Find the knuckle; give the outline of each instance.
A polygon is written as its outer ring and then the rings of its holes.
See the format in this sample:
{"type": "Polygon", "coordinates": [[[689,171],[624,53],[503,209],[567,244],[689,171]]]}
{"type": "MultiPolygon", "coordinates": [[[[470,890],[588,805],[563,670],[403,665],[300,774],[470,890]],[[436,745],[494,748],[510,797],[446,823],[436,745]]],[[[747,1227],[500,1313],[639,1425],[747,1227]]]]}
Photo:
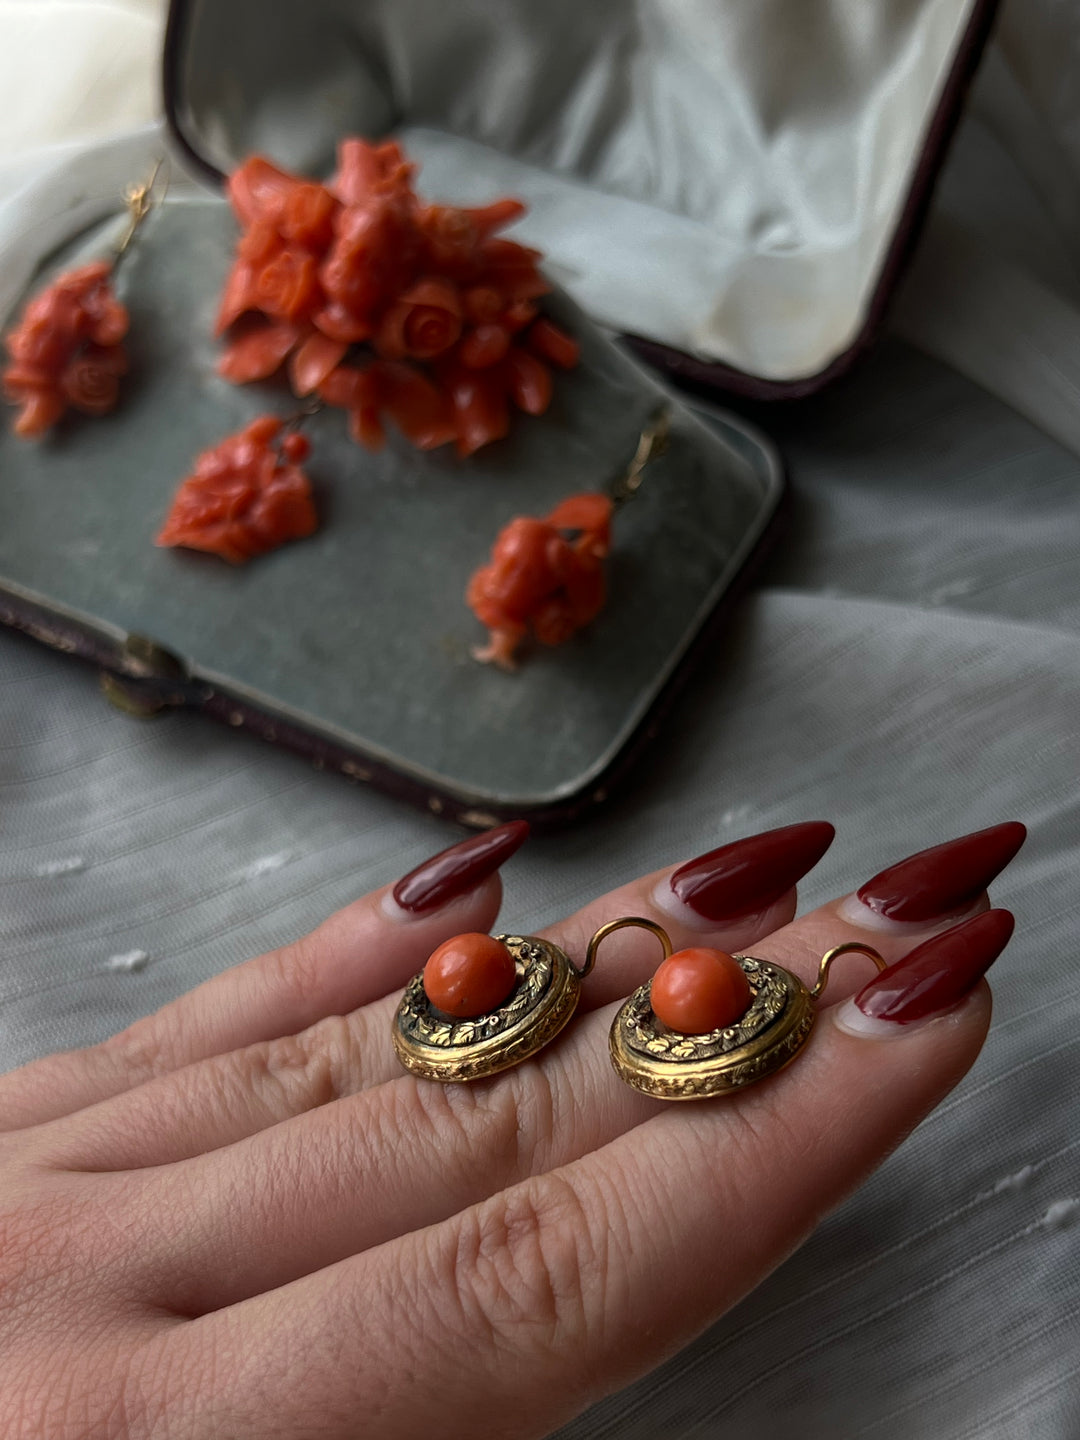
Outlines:
{"type": "Polygon", "coordinates": [[[551,1082],[539,1065],[527,1065],[499,1077],[497,1084],[419,1086],[407,1097],[411,1105],[418,1106],[425,1141],[435,1147],[445,1163],[457,1162],[471,1175],[481,1163],[492,1185],[509,1186],[543,1168],[545,1154],[550,1150],[555,1103],[551,1082]]]}
{"type": "Polygon", "coordinates": [[[501,1348],[527,1349],[581,1358],[591,1348],[594,1315],[602,1311],[606,1269],[594,1246],[588,1208],[568,1181],[552,1174],[504,1192],[468,1214],[460,1234],[455,1263],[455,1284],[468,1318],[501,1348]]]}
{"type": "Polygon", "coordinates": [[[260,971],[277,1004],[288,1007],[288,1013],[310,1014],[311,997],[319,993],[323,966],[323,947],[316,941],[317,931],[269,953],[260,961],[260,971]]]}
{"type": "Polygon", "coordinates": [[[270,1092],[270,1099],[276,1110],[284,1106],[290,1113],[317,1108],[359,1091],[364,1087],[365,1022],[359,1012],[349,1016],[328,1016],[296,1035],[282,1037],[253,1047],[247,1052],[245,1068],[249,1082],[270,1092]]]}
{"type": "Polygon", "coordinates": [[[96,1057],[112,1075],[126,1085],[142,1083],[167,1072],[170,1067],[164,1049],[163,1041],[154,1016],[148,1016],[110,1037],[87,1052],[89,1057],[96,1057]]]}

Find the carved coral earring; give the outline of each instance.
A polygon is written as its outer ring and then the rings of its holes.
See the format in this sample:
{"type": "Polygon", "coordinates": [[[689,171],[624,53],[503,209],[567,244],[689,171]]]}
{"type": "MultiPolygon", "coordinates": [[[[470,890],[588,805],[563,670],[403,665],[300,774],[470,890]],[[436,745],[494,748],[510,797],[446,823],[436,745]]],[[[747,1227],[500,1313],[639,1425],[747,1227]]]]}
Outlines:
{"type": "Polygon", "coordinates": [[[129,187],[125,199],[130,220],[112,260],[95,261],[64,273],[31,299],[5,341],[10,361],[0,376],[7,400],[21,408],[13,424],[14,433],[24,438],[39,438],[55,425],[70,408],[90,417],[108,414],[118,402],[121,377],[128,372],[128,361],[123,342],[129,328],[129,312],[116,296],[113,285],[116,268],[151,209],[151,195],[161,167],[160,161],[147,182],[129,187]]]}
{"type": "Polygon", "coordinates": [[[630,465],[611,483],[608,492],[588,492],[569,497],[544,517],[517,516],[505,525],[497,537],[488,562],[475,571],[468,585],[465,602],[488,631],[488,643],[472,650],[473,658],[509,671],[516,667],[516,651],[530,633],[544,646],[558,646],[598,616],[606,600],[604,562],[611,548],[612,519],[617,510],[636,495],[647,466],[667,449],[671,419],[670,409],[663,405],[642,432],[630,465]]]}
{"type": "Polygon", "coordinates": [[[215,554],[233,564],[242,564],[288,541],[305,538],[315,532],[318,522],[311,482],[302,466],[312,451],[308,438],[299,433],[299,425],[314,411],[306,411],[285,420],[268,413],[198,455],[191,472],[181,481],[155,543],[162,547],[181,547],[215,554]]]}
{"type": "Polygon", "coordinates": [[[410,1071],[425,1078],[446,1082],[462,1082],[492,1076],[530,1057],[555,1038],[571,1018],[580,998],[581,982],[592,969],[596,953],[591,947],[585,965],[578,968],[558,946],[540,937],[470,933],[455,937],[434,950],[423,971],[408,984],[392,1023],[392,1040],[399,1060],[410,1071]]]}
{"type": "Polygon", "coordinates": [[[606,934],[629,925],[648,929],[660,939],[665,957],[650,983],[640,986],[618,1010],[609,1034],[610,1059],[621,1078],[633,1087],[662,1100],[690,1100],[731,1093],[775,1073],[795,1059],[807,1041],[816,1019],[815,1001],[822,995],[832,961],[843,953],[866,954],[881,971],[887,962],[872,948],[854,941],[835,946],[822,957],[813,990],[780,965],[746,955],[733,955],[702,947],[673,953],[670,940],[663,928],[648,920],[630,916],[607,925],[594,938],[591,953],[606,934]]]}

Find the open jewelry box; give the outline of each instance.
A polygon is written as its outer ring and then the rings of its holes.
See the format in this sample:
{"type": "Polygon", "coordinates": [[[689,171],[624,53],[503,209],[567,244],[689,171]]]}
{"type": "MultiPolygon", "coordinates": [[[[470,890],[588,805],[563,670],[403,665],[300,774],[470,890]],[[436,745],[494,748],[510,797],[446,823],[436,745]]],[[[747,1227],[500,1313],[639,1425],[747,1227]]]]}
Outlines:
{"type": "MultiPolygon", "coordinates": [[[[419,163],[423,195],[465,205],[516,194],[531,210],[511,234],[546,251],[548,275],[567,292],[545,307],[583,342],[582,366],[559,382],[553,409],[466,462],[395,442],[373,457],[348,440],[340,411],[323,412],[310,423],[321,532],[239,570],[197,553],[155,550],[152,538],[194,453],[266,410],[289,413],[289,397],[274,385],[231,388],[214,376],[213,312],[237,232],[217,195],[174,197],[147,222],[118,279],[132,318],[132,376],[121,407],[104,421],[76,421],[39,447],[1,438],[0,618],[103,667],[113,693],[135,708],[187,703],[475,826],[510,815],[563,820],[601,799],[628,769],[695,655],[708,647],[733,586],[764,537],[783,492],[779,460],[767,439],[733,416],[689,406],[604,333],[620,331],[662,372],[761,397],[805,394],[839,374],[872,336],[924,207],[993,9],[986,0],[590,0],[274,0],[173,0],[165,56],[166,106],[175,138],[211,183],[253,151],[301,173],[326,174],[343,134],[396,135],[419,163]],[[671,442],[617,521],[608,606],[596,622],[559,650],[534,650],[510,676],[475,664],[468,648],[481,635],[461,599],[467,578],[511,515],[544,513],[567,494],[604,487],[627,463],[658,405],[671,411],[671,442]]],[[[18,241],[49,273],[106,251],[117,226],[102,192],[88,214],[86,176],[76,204],[69,183],[68,229],[28,224],[18,241]]]]}

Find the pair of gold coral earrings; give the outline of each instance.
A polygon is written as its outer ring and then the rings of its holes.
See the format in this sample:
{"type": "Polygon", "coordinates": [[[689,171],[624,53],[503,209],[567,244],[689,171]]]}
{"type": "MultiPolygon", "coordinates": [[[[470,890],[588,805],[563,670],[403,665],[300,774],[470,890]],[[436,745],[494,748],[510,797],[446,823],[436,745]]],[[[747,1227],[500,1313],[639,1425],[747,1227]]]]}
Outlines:
{"type": "Polygon", "coordinates": [[[697,948],[674,953],[665,929],[651,920],[630,915],[604,924],[592,937],[580,968],[554,943],[534,936],[469,934],[456,937],[434,951],[423,971],[409,981],[393,1021],[393,1041],[399,1060],[413,1074],[443,1082],[462,1082],[492,1076],[534,1055],[560,1033],[576,1010],[583,980],[595,966],[598,949],[607,936],[626,927],[641,927],[659,938],[665,958],[651,981],[641,986],[621,1005],[610,1029],[609,1054],[619,1076],[635,1089],[664,1100],[691,1100],[735,1092],[778,1071],[796,1057],[809,1038],[832,961],[842,953],[857,952],[869,956],[881,971],[886,963],[875,950],[856,941],[837,945],[822,956],[813,989],[778,964],[751,956],[697,948]]]}

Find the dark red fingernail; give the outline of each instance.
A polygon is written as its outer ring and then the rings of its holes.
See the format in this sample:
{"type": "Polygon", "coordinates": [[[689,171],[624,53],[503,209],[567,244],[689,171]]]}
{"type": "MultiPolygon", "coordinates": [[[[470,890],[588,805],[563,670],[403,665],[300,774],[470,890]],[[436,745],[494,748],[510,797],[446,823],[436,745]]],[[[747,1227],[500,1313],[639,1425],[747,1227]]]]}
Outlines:
{"type": "Polygon", "coordinates": [[[474,888],[491,875],[520,848],[531,831],[527,821],[514,821],[465,840],[435,855],[400,880],[394,888],[393,897],[399,906],[412,913],[423,913],[439,907],[474,888]]]}
{"type": "Polygon", "coordinates": [[[669,882],[676,897],[708,921],[716,922],[758,912],[789,891],[820,859],[834,839],[835,828],[827,822],[805,822],[747,837],[709,852],[685,864],[673,873],[669,882]]]}
{"type": "Polygon", "coordinates": [[[897,921],[925,921],[957,913],[976,900],[1014,857],[1026,838],[1026,828],[1022,823],[1011,821],[956,839],[920,852],[882,871],[858,890],[858,898],[877,913],[897,921]]]}
{"type": "Polygon", "coordinates": [[[855,1004],[867,1016],[904,1025],[948,1009],[964,998],[1000,955],[1014,931],[1014,917],[1007,910],[990,910],[935,936],[871,980],[855,998],[855,1004]]]}

